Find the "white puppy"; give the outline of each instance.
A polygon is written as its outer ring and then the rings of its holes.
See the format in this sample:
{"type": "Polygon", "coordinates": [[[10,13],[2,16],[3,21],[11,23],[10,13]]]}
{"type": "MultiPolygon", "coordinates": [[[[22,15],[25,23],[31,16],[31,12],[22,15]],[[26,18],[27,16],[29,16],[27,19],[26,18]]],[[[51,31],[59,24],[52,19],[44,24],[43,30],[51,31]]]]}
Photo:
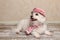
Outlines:
{"type": "Polygon", "coordinates": [[[41,9],[37,8],[34,8],[32,12],[31,11],[31,15],[29,19],[25,19],[20,21],[16,29],[15,30],[15,31],[18,35],[20,31],[22,31],[26,33],[27,34],[31,34],[36,37],[39,38],[40,36],[40,34],[44,33],[48,35],[51,35],[52,33],[48,31],[50,30],[47,30],[47,25],[45,23],[46,19],[45,15],[45,11],[41,9]]]}

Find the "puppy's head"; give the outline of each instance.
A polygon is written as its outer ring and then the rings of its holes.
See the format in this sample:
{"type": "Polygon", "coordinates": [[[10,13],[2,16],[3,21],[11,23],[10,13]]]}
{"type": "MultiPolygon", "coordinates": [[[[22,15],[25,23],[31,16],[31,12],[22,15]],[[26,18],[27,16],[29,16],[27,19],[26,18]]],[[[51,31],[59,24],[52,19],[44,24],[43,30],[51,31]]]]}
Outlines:
{"type": "Polygon", "coordinates": [[[31,13],[31,17],[32,21],[38,21],[42,23],[46,20],[45,13],[45,11],[41,9],[37,8],[34,8],[32,12],[31,13]]]}

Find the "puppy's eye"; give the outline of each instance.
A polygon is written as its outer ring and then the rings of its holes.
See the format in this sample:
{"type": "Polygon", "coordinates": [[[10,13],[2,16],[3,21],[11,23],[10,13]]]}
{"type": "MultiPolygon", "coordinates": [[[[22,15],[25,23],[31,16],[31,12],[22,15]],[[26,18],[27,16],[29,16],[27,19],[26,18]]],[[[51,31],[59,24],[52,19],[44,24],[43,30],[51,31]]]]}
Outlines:
{"type": "Polygon", "coordinates": [[[34,14],[37,16],[38,16],[38,14],[34,14]]]}

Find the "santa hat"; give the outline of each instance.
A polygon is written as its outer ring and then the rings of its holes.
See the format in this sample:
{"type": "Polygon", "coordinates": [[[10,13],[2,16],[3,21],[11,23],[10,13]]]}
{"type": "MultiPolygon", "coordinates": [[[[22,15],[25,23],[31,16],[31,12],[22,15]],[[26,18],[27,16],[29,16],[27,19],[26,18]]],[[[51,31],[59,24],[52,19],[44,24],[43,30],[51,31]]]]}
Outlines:
{"type": "Polygon", "coordinates": [[[41,15],[45,17],[45,11],[42,9],[38,8],[34,8],[33,11],[33,12],[37,12],[41,14],[41,15]]]}

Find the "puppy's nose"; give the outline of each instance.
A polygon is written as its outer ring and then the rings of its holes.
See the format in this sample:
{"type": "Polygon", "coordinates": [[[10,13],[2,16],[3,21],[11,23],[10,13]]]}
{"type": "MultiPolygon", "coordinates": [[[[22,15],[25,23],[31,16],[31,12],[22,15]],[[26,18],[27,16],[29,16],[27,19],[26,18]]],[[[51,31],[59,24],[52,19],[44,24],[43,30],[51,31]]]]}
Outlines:
{"type": "Polygon", "coordinates": [[[33,16],[30,17],[33,18],[33,16]]]}

